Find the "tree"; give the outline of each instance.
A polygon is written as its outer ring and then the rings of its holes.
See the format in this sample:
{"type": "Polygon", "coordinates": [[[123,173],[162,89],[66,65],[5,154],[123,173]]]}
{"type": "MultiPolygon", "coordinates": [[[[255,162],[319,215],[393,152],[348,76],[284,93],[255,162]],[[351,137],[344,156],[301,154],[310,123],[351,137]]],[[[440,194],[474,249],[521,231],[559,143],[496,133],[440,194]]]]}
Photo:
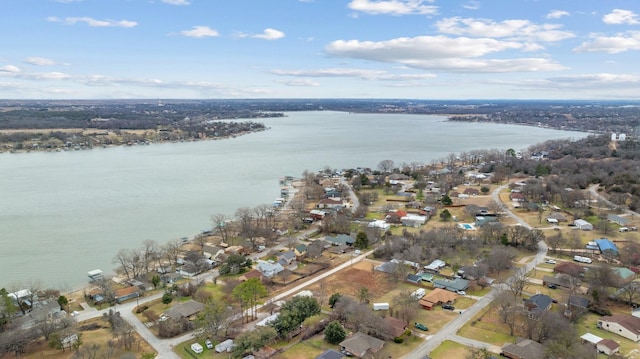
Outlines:
{"type": "Polygon", "coordinates": [[[359,299],[360,303],[369,303],[370,293],[369,294],[369,289],[366,287],[361,287],[359,291],[359,299]]]}
{"type": "Polygon", "coordinates": [[[331,321],[326,327],[324,331],[325,337],[325,341],[331,344],[337,344],[343,341],[346,337],[346,333],[344,327],[337,321],[331,321]]]}
{"type": "Polygon", "coordinates": [[[342,296],[343,295],[339,293],[335,293],[331,295],[328,302],[329,306],[333,309],[338,301],[342,296]]]}
{"type": "Polygon", "coordinates": [[[302,296],[298,296],[285,303],[282,307],[279,316],[272,324],[280,337],[284,337],[296,329],[308,318],[315,315],[320,314],[321,310],[320,305],[314,297],[302,296]]]}
{"type": "Polygon", "coordinates": [[[272,327],[259,327],[253,330],[244,332],[237,337],[234,342],[233,355],[235,357],[242,357],[244,354],[257,351],[267,345],[273,342],[277,337],[277,331],[272,327]]]}
{"type": "Polygon", "coordinates": [[[172,294],[168,292],[165,292],[162,297],[162,303],[166,305],[170,304],[172,302],[173,298],[172,294]]]}
{"type": "Polygon", "coordinates": [[[559,231],[554,235],[550,236],[546,238],[546,242],[552,250],[555,254],[556,252],[558,247],[559,247],[563,246],[566,241],[564,237],[563,236],[561,231],[559,231]]]}
{"type": "Polygon", "coordinates": [[[411,323],[417,314],[419,309],[418,303],[412,295],[412,291],[406,290],[400,293],[392,298],[392,302],[394,311],[394,316],[408,323],[411,323]]]}
{"type": "Polygon", "coordinates": [[[520,268],[515,270],[514,274],[505,281],[505,283],[512,294],[515,300],[518,296],[522,295],[523,291],[529,286],[528,275],[526,271],[520,268]]]}
{"type": "Polygon", "coordinates": [[[204,308],[199,314],[197,320],[197,327],[202,329],[206,335],[216,339],[220,338],[220,333],[226,333],[230,321],[232,317],[232,311],[227,303],[221,300],[215,300],[211,299],[206,301],[204,308]]]}
{"type": "Polygon", "coordinates": [[[452,200],[448,195],[444,195],[441,200],[441,203],[446,206],[448,205],[452,205],[453,201],[452,200]]]}
{"type": "Polygon", "coordinates": [[[379,171],[384,174],[389,173],[393,170],[394,166],[395,166],[394,161],[388,159],[380,162],[379,161],[378,167],[379,171]]]}
{"type": "Polygon", "coordinates": [[[354,245],[354,246],[359,249],[365,249],[368,247],[369,243],[367,234],[363,231],[358,231],[354,245]]]}
{"type": "Polygon", "coordinates": [[[469,348],[466,357],[465,355],[465,359],[489,359],[494,357],[494,354],[490,352],[485,348],[475,348],[471,347],[472,348],[469,348]]]}
{"type": "Polygon", "coordinates": [[[65,309],[69,302],[67,298],[64,295],[60,295],[57,300],[57,302],[60,306],[61,310],[65,310],[65,309]]]}
{"type": "Polygon", "coordinates": [[[267,295],[267,290],[260,280],[257,278],[251,278],[235,287],[232,292],[233,297],[240,302],[242,308],[249,308],[249,318],[255,318],[256,314],[256,306],[259,299],[267,295]]]}
{"type": "Polygon", "coordinates": [[[451,213],[447,210],[449,209],[443,209],[445,210],[441,211],[439,215],[441,220],[447,222],[445,221],[449,221],[452,217],[451,213]]]}

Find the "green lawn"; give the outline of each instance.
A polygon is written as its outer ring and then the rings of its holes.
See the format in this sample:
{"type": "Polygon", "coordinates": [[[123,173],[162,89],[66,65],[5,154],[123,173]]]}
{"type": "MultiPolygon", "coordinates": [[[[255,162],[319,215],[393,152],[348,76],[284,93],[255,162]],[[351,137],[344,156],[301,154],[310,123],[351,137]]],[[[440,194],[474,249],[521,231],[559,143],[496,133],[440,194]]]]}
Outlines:
{"type": "Polygon", "coordinates": [[[468,352],[467,347],[461,344],[451,341],[447,340],[430,353],[430,357],[434,359],[465,359],[468,352]]]}
{"type": "Polygon", "coordinates": [[[604,339],[611,339],[620,344],[620,353],[624,355],[628,354],[630,351],[639,349],[638,345],[630,340],[618,335],[602,329],[597,328],[596,326],[599,316],[593,313],[587,313],[578,321],[577,326],[579,334],[580,336],[588,332],[604,339]]]}

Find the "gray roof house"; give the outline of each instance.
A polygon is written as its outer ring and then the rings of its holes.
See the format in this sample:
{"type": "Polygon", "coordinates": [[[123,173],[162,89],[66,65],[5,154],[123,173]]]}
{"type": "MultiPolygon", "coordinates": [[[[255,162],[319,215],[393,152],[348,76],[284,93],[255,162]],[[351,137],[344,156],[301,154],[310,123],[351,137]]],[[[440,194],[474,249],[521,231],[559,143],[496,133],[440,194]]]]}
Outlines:
{"type": "Polygon", "coordinates": [[[319,355],[314,358],[317,359],[340,359],[345,357],[343,354],[331,349],[328,349],[319,355]]]}
{"type": "Polygon", "coordinates": [[[285,269],[284,268],[280,263],[271,263],[266,261],[260,260],[258,260],[256,268],[259,271],[266,277],[270,278],[276,275],[285,269]]]}
{"type": "Polygon", "coordinates": [[[385,343],[384,341],[368,335],[358,332],[357,332],[351,336],[340,343],[341,348],[347,352],[352,354],[357,357],[363,357],[369,353],[375,353],[381,350],[385,343]]]}
{"type": "Polygon", "coordinates": [[[518,338],[515,343],[508,344],[502,347],[502,355],[508,358],[515,359],[543,359],[544,355],[545,349],[543,345],[537,342],[533,341],[529,339],[518,338]]]}
{"type": "Polygon", "coordinates": [[[540,315],[544,312],[550,309],[552,304],[553,299],[547,295],[541,294],[537,294],[532,296],[527,300],[525,300],[524,305],[525,309],[529,312],[530,317],[534,318],[540,315]]]}
{"type": "Polygon", "coordinates": [[[433,281],[435,288],[442,288],[447,290],[456,292],[457,291],[461,291],[465,290],[469,287],[470,283],[469,281],[461,278],[457,278],[453,280],[441,279],[437,279],[433,281]]]}
{"type": "Polygon", "coordinates": [[[338,234],[340,235],[332,236],[326,236],[325,239],[327,241],[333,245],[352,245],[355,243],[355,239],[350,236],[343,234],[338,234]]]}
{"type": "Polygon", "coordinates": [[[204,304],[197,302],[193,300],[187,301],[176,305],[166,311],[166,315],[174,319],[189,318],[199,313],[204,308],[204,304]]]}
{"type": "Polygon", "coordinates": [[[292,250],[285,252],[281,253],[277,256],[278,260],[278,262],[284,266],[286,266],[294,264],[296,260],[296,256],[294,251],[292,250]],[[282,261],[284,261],[284,265],[283,263],[282,261]]]}

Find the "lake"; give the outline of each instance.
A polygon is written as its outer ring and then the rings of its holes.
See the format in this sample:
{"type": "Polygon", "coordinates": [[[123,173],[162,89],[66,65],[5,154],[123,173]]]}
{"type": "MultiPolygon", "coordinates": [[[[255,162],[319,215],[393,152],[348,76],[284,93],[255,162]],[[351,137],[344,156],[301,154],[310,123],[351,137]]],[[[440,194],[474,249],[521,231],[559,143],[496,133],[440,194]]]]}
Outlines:
{"type": "Polygon", "coordinates": [[[106,148],[83,151],[0,154],[0,274],[0,287],[31,279],[42,280],[49,287],[66,290],[87,284],[87,271],[99,268],[108,273],[114,266],[112,260],[120,248],[138,248],[144,240],[151,239],[161,243],[183,237],[191,237],[211,227],[210,217],[217,212],[232,216],[239,207],[271,203],[279,195],[279,179],[285,175],[300,176],[305,170],[320,171],[326,166],[333,168],[376,167],[381,160],[390,159],[397,164],[417,162],[427,164],[456,153],[479,149],[525,149],[530,145],[551,139],[585,137],[584,133],[511,125],[450,122],[440,116],[387,114],[355,114],[327,112],[293,112],[282,118],[269,118],[262,121],[270,130],[224,140],[106,148]]]}

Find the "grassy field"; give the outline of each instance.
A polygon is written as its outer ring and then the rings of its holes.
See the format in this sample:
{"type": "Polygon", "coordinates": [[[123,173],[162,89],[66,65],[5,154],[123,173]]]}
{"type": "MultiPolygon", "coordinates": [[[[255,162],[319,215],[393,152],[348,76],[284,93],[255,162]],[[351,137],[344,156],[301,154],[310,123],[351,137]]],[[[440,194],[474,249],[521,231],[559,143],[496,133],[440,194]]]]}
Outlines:
{"type": "Polygon", "coordinates": [[[461,344],[451,341],[445,341],[429,354],[432,359],[465,359],[469,352],[468,348],[461,344]]]}

